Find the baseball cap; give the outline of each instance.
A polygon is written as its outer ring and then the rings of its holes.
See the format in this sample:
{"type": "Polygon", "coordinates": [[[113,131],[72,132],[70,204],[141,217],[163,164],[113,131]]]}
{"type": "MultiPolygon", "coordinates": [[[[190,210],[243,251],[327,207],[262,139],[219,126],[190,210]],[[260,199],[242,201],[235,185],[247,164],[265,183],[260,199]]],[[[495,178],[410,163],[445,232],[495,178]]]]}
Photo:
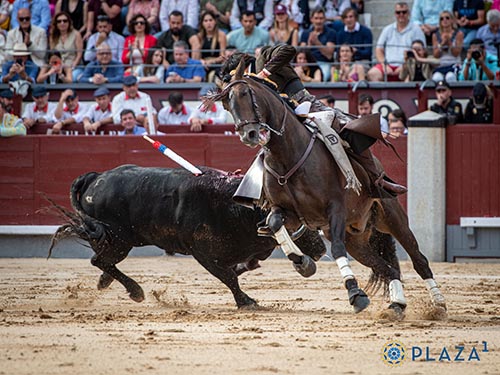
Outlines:
{"type": "Polygon", "coordinates": [[[277,4],[274,8],[274,14],[286,14],[287,12],[287,7],[285,5],[281,4],[277,4]]]}
{"type": "Polygon", "coordinates": [[[110,93],[109,89],[105,87],[100,87],[94,91],[93,95],[94,97],[98,97],[106,95],[109,95],[110,93]]]}
{"type": "Polygon", "coordinates": [[[12,99],[13,97],[13,92],[11,90],[7,89],[4,90],[0,92],[0,97],[3,98],[12,99]]]}
{"type": "Polygon", "coordinates": [[[136,76],[130,75],[123,78],[123,84],[126,86],[131,86],[136,84],[137,82],[137,78],[135,77],[136,76]]]}
{"type": "Polygon", "coordinates": [[[436,84],[435,90],[444,89],[442,88],[446,89],[450,89],[450,88],[449,84],[445,81],[442,80],[440,81],[436,84]]]}
{"type": "Polygon", "coordinates": [[[35,97],[40,97],[45,96],[48,92],[46,88],[47,87],[41,86],[34,86],[32,90],[32,96],[35,97]]]}

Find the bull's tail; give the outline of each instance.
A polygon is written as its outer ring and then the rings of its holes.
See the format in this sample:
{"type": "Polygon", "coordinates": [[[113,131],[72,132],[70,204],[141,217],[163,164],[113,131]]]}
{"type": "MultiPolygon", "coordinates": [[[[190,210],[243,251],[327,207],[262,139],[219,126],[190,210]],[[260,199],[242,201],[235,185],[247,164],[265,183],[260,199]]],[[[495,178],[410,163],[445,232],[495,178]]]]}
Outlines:
{"type": "Polygon", "coordinates": [[[99,174],[94,172],[90,172],[77,178],[72,184],[70,192],[70,200],[75,212],[73,212],[57,204],[51,198],[45,197],[53,206],[59,214],[67,223],[59,227],[52,238],[48,253],[48,258],[50,258],[53,249],[59,241],[65,238],[76,236],[90,243],[92,247],[95,251],[107,242],[108,234],[108,229],[106,224],[88,215],[84,210],[80,202],[82,192],[96,179],[99,174]]]}

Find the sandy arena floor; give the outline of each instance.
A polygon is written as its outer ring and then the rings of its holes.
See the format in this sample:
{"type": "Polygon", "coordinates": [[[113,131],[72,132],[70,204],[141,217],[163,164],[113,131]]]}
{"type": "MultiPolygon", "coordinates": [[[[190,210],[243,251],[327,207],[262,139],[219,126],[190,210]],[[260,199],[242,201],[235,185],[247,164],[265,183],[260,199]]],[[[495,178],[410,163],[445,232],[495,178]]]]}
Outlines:
{"type": "MultiPolygon", "coordinates": [[[[402,263],[408,306],[404,321],[389,321],[383,312],[387,304],[380,292],[374,296],[370,308],[358,315],[352,314],[334,262],[320,262],[317,274],[310,279],[302,279],[287,260],[267,260],[260,269],[239,277],[242,289],[259,302],[261,309],[238,311],[228,289],[190,258],[162,257],[158,258],[129,258],[119,267],[142,285],[148,297],[140,305],[129,299],[123,287],[115,282],[105,291],[96,291],[96,285],[100,272],[86,260],[46,259],[0,259],[0,374],[212,374],[454,374],[500,374],[500,264],[432,264],[433,269],[447,299],[449,316],[440,320],[429,311],[426,289],[408,262],[402,263]],[[406,352],[406,359],[400,366],[392,367],[384,363],[381,352],[385,344],[400,341],[406,352]],[[412,361],[412,353],[417,354],[421,348],[422,355],[412,361]]],[[[369,271],[355,262],[354,270],[365,284],[369,271]]]]}

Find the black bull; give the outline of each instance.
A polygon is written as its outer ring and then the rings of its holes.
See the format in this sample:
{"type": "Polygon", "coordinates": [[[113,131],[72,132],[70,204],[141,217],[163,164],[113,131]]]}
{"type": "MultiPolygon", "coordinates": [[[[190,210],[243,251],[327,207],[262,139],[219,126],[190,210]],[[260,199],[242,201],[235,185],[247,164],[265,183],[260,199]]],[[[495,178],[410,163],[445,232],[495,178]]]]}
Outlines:
{"type": "MultiPolygon", "coordinates": [[[[88,242],[94,251],[91,263],[103,271],[98,283],[99,290],[108,287],[115,278],[124,286],[133,300],[139,302],[144,299],[144,292],[138,283],[117,269],[116,264],[125,259],[133,247],[155,245],[169,254],[179,253],[192,256],[213,275],[225,284],[231,291],[238,307],[255,304],[254,300],[241,290],[238,281],[238,274],[244,272],[240,264],[248,264],[247,269],[255,268],[260,260],[268,258],[277,244],[273,238],[257,236],[257,223],[265,218],[265,213],[259,209],[253,210],[232,203],[232,196],[243,177],[203,167],[203,175],[195,177],[188,171],[181,169],[144,168],[131,165],[125,165],[102,173],[91,172],[76,178],[71,187],[71,203],[75,213],[59,207],[70,221],[58,229],[51,243],[49,254],[57,241],[65,237],[75,235],[88,242]]],[[[324,244],[317,232],[306,231],[297,241],[300,248],[317,261],[326,251],[324,244]]]]}

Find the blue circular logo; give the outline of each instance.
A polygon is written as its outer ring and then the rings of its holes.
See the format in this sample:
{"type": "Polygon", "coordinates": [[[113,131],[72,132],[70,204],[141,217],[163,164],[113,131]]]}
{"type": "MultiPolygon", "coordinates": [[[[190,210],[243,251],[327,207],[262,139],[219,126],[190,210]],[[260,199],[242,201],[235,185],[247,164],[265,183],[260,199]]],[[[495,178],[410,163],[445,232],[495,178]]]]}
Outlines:
{"type": "Polygon", "coordinates": [[[402,343],[397,341],[392,341],[394,342],[389,342],[384,345],[382,349],[382,358],[385,363],[390,366],[399,366],[407,359],[406,350],[402,343]]]}

